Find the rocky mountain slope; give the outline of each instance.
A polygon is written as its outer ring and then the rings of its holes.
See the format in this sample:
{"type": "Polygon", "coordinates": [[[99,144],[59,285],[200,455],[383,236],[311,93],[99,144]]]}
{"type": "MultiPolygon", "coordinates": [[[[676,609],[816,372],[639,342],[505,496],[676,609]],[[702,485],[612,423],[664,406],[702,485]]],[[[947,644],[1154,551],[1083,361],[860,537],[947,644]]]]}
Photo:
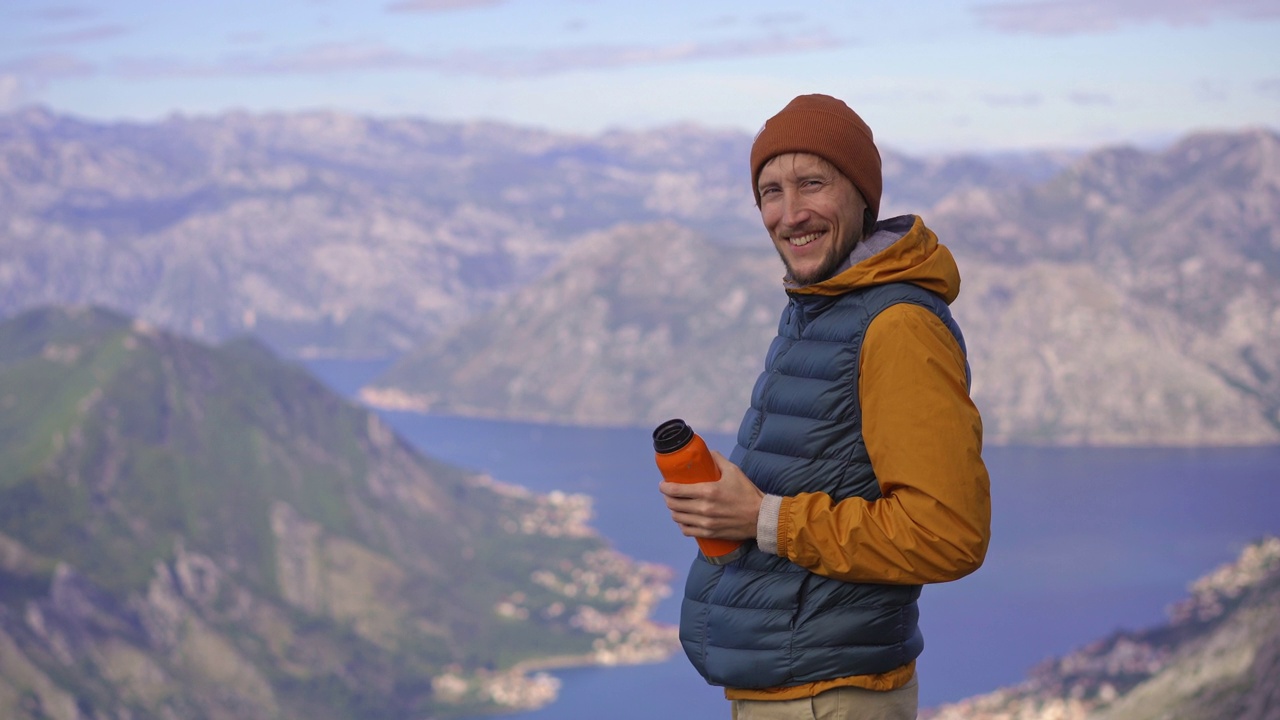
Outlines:
{"type": "Polygon", "coordinates": [[[649,622],[649,612],[667,590],[667,570],[621,557],[589,527],[590,501],[582,496],[540,496],[422,458],[370,413],[331,393],[299,368],[281,362],[256,341],[238,339],[215,349],[103,310],[48,308],[29,311],[0,325],[0,619],[0,717],[22,720],[125,720],[129,718],[374,718],[441,717],[540,704],[555,696],[556,680],[537,671],[549,663],[590,664],[662,659],[674,649],[674,631],[649,622]]]}
{"type": "MultiPolygon", "coordinates": [[[[954,309],[967,335],[974,375],[973,394],[984,414],[987,439],[995,443],[1078,444],[1240,444],[1280,442],[1280,228],[1280,136],[1260,133],[1194,136],[1160,155],[1110,150],[1083,158],[1069,171],[1031,189],[966,189],[941,200],[925,217],[959,256],[964,284],[954,309]],[[1130,164],[1117,171],[1118,156],[1130,164]]],[[[781,266],[765,249],[717,248],[710,238],[662,225],[621,228],[582,239],[579,248],[534,285],[408,356],[363,394],[379,405],[593,424],[653,423],[674,415],[723,430],[736,427],[784,301],[780,291],[781,266]]]]}
{"type": "Polygon", "coordinates": [[[541,272],[573,235],[621,222],[671,219],[734,236],[749,225],[751,205],[736,172],[745,151],[743,135],[688,128],[587,138],[488,124],[445,124],[413,120],[375,120],[335,113],[177,118],[154,124],[95,124],[31,109],[0,118],[0,313],[43,303],[93,303],[113,307],[168,328],[212,340],[250,330],[289,355],[387,356],[405,350],[541,272]]]}
{"type": "Polygon", "coordinates": [[[777,325],[777,310],[786,299],[778,283],[779,265],[773,250],[718,247],[692,231],[674,224],[625,226],[584,238],[544,279],[512,295],[483,317],[404,357],[361,396],[370,403],[388,407],[593,424],[626,424],[636,419],[652,422],[683,415],[698,427],[724,427],[739,420],[766,345],[777,325]]]}
{"type": "Polygon", "coordinates": [[[1070,654],[1037,667],[1025,683],[923,713],[925,720],[1177,720],[1275,720],[1280,717],[1280,538],[1268,537],[1245,548],[1237,560],[1194,582],[1189,597],[1171,608],[1169,624],[1137,632],[1120,632],[1070,654]]]}
{"type": "MultiPolygon", "coordinates": [[[[486,123],[451,124],[409,119],[378,120],[336,113],[181,117],[145,124],[102,124],[30,109],[0,117],[0,315],[46,303],[90,303],[109,306],[167,328],[212,341],[251,331],[285,355],[392,356],[418,345],[541,274],[578,236],[624,223],[673,221],[727,244],[754,243],[759,236],[751,196],[743,178],[750,135],[688,126],[582,137],[486,123]]],[[[1007,188],[1044,175],[1062,159],[1046,155],[988,160],[980,157],[911,160],[885,150],[887,173],[905,177],[886,196],[886,205],[931,203],[960,187],[1007,188]]]]}
{"type": "Polygon", "coordinates": [[[1009,192],[967,191],[941,201],[931,214],[935,227],[970,264],[970,293],[959,302],[970,330],[986,340],[971,344],[976,365],[991,367],[1000,382],[981,385],[1000,436],[1027,428],[1045,437],[1063,436],[1086,443],[1121,437],[1133,442],[1273,442],[1280,423],[1280,137],[1271,131],[1196,134],[1157,154],[1116,148],[1092,153],[1049,182],[1009,192]],[[1099,416],[1111,427],[1090,427],[1099,416]]]}

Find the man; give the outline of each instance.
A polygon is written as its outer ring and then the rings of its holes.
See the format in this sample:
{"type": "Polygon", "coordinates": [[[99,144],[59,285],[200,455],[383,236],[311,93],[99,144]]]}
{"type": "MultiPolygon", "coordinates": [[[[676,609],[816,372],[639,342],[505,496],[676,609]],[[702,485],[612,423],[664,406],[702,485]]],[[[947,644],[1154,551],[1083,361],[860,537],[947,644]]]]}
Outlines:
{"type": "Polygon", "coordinates": [[[953,257],[918,217],[908,215],[877,222],[882,184],[880,157],[867,124],[841,100],[822,95],[799,96],[765,124],[751,148],[752,180],[761,218],[785,266],[788,301],[729,460],[716,453],[720,482],[659,485],[673,518],[687,536],[755,541],[742,558],[718,566],[699,556],[688,573],[679,632],[688,657],[709,683],[724,686],[735,718],[914,718],[918,702],[914,662],[923,649],[916,602],[922,584],[954,580],[979,568],[987,550],[990,520],[989,478],[981,456],[981,419],[968,394],[969,374],[963,338],[948,309],[961,280],[953,257]]]}

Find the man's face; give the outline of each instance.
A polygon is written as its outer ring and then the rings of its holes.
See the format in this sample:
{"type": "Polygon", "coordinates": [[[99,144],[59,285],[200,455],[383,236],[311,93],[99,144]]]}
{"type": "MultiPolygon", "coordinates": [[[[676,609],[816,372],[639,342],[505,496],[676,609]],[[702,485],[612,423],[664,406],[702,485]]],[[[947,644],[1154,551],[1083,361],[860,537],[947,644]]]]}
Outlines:
{"type": "Polygon", "coordinates": [[[823,158],[809,153],[789,153],[773,157],[764,165],[758,179],[762,220],[794,283],[809,285],[831,278],[861,238],[866,203],[851,181],[823,158]]]}

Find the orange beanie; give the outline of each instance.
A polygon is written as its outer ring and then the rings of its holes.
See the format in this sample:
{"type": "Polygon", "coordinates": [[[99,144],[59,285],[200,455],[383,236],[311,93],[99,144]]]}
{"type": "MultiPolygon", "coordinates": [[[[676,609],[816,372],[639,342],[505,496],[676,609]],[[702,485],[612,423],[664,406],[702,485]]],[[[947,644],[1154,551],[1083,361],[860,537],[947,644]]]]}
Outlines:
{"type": "Polygon", "coordinates": [[[758,207],[760,200],[758,178],[765,163],[777,155],[794,152],[804,152],[819,156],[831,163],[859,190],[871,211],[878,217],[882,188],[881,159],[868,125],[841,100],[824,94],[799,95],[778,113],[767,121],[755,139],[750,156],[753,189],[758,207]]]}

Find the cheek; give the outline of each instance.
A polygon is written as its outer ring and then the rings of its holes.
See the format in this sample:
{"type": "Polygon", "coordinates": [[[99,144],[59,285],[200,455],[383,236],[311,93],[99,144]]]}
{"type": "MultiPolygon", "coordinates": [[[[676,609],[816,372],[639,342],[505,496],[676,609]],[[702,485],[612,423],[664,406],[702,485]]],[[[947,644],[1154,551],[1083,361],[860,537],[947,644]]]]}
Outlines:
{"type": "Polygon", "coordinates": [[[767,230],[772,231],[778,222],[777,217],[777,213],[773,213],[766,209],[762,209],[760,213],[761,220],[763,225],[767,230]]]}
{"type": "Polygon", "coordinates": [[[778,203],[766,203],[760,207],[760,214],[763,225],[768,229],[772,231],[781,221],[782,215],[782,210],[778,203]]]}

